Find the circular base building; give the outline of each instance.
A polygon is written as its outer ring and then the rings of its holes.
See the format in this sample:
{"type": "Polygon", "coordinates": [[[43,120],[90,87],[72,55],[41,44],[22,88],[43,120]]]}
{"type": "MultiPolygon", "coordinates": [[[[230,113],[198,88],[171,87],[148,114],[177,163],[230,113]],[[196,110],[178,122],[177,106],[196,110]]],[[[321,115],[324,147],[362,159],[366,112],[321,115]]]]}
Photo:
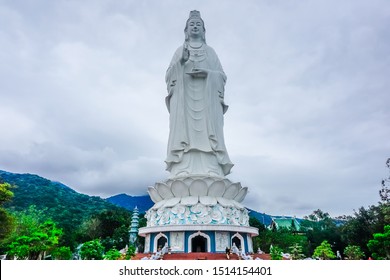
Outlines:
{"type": "Polygon", "coordinates": [[[241,203],[247,192],[247,188],[243,188],[240,183],[233,183],[225,178],[197,176],[169,179],[163,183],[156,183],[154,187],[149,187],[148,193],[156,204],[146,212],[147,226],[138,230],[140,235],[145,237],[145,252],[156,252],[167,244],[172,252],[225,252],[226,248],[230,248],[234,245],[246,252],[253,252],[252,237],[258,235],[258,229],[249,226],[249,219],[248,210],[241,203]]]}

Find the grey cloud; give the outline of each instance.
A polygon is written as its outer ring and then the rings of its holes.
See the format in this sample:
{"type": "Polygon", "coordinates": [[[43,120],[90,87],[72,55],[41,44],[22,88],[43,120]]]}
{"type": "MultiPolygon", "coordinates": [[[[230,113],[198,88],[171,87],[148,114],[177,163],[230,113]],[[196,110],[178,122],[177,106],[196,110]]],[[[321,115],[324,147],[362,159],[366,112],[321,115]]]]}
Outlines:
{"type": "Polygon", "coordinates": [[[6,136],[0,139],[0,168],[11,172],[34,173],[65,183],[79,191],[93,195],[109,196],[119,193],[144,194],[147,186],[166,178],[164,160],[168,135],[168,114],[164,102],[166,91],[164,80],[165,71],[176,48],[184,41],[183,29],[189,11],[195,8],[200,10],[205,20],[207,41],[217,52],[228,77],[225,96],[230,107],[225,117],[225,135],[228,151],[235,166],[229,178],[249,187],[250,193],[244,203],[256,210],[273,214],[306,215],[318,207],[334,215],[349,214],[358,207],[376,203],[380,180],[387,174],[383,164],[389,155],[390,120],[389,105],[389,40],[385,26],[389,25],[387,1],[334,1],[298,2],[224,1],[224,5],[208,1],[198,1],[196,7],[189,1],[155,1],[150,5],[136,1],[117,2],[113,1],[36,1],[32,4],[19,1],[0,4],[0,24],[5,27],[0,33],[0,120],[6,136]]]}

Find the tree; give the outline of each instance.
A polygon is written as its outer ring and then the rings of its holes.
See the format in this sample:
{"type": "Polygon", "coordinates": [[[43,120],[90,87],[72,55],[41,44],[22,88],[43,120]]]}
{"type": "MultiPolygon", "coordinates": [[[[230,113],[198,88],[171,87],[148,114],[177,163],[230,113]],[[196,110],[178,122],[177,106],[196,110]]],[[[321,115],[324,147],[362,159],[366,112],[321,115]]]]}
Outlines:
{"type": "MultiPolygon", "coordinates": [[[[264,233],[267,230],[265,226],[255,217],[250,217],[249,220],[249,225],[258,229],[260,234],[261,236],[262,234],[260,233],[264,233]]],[[[262,238],[258,236],[257,236],[253,238],[253,248],[255,252],[260,248],[261,249],[264,244],[262,244],[262,238]]],[[[270,243],[266,245],[265,246],[269,247],[271,243],[270,243]]]]}
{"type": "Polygon", "coordinates": [[[258,236],[253,238],[253,244],[255,252],[259,248],[266,252],[270,252],[266,250],[272,245],[278,246],[282,250],[286,252],[289,251],[291,246],[297,243],[301,246],[305,254],[307,253],[308,243],[308,238],[304,235],[293,234],[290,229],[282,228],[280,229],[268,230],[260,231],[258,236]]]}
{"type": "Polygon", "coordinates": [[[17,236],[9,245],[9,249],[7,253],[8,254],[17,258],[18,259],[25,259],[36,260],[44,258],[47,252],[49,252],[55,248],[62,233],[62,230],[58,228],[54,222],[48,220],[43,223],[36,228],[32,228],[30,233],[26,235],[17,236]]]}
{"type": "Polygon", "coordinates": [[[350,260],[359,260],[363,259],[365,255],[364,253],[359,246],[353,245],[348,245],[344,250],[344,255],[350,260]]]}
{"type": "Polygon", "coordinates": [[[283,259],[282,254],[282,249],[277,246],[272,246],[270,250],[271,259],[274,260],[281,260],[283,259]]]}
{"type": "Polygon", "coordinates": [[[129,245],[131,246],[128,246],[125,256],[126,261],[127,260],[130,260],[134,255],[135,257],[135,253],[136,249],[133,245],[129,245]]]}
{"type": "Polygon", "coordinates": [[[304,259],[305,257],[305,256],[302,252],[302,246],[297,243],[293,244],[295,245],[290,246],[290,251],[291,259],[294,260],[304,259]]]}
{"type": "Polygon", "coordinates": [[[328,241],[324,240],[315,250],[313,256],[313,258],[318,258],[323,260],[327,260],[336,258],[336,256],[332,250],[331,246],[328,241]]]}
{"type": "Polygon", "coordinates": [[[84,222],[79,231],[80,239],[84,242],[88,240],[100,239],[100,241],[106,251],[107,251],[114,247],[119,248],[124,248],[128,242],[128,230],[130,223],[131,218],[131,214],[128,210],[122,209],[117,209],[115,210],[106,210],[94,215],[88,220],[84,222]]]}
{"type": "Polygon", "coordinates": [[[266,229],[265,225],[262,223],[255,217],[250,216],[249,219],[249,225],[252,227],[254,227],[258,229],[260,233],[261,232],[266,230],[266,229]]]}
{"type": "Polygon", "coordinates": [[[79,230],[82,241],[92,240],[100,238],[102,235],[101,226],[101,222],[97,217],[93,217],[83,222],[85,223],[80,226],[79,230]]]}
{"type": "Polygon", "coordinates": [[[119,209],[115,210],[107,210],[100,213],[96,216],[100,221],[100,226],[102,234],[101,237],[104,238],[108,237],[112,237],[116,229],[122,226],[126,226],[128,228],[130,224],[131,218],[131,213],[128,211],[124,209],[119,209]]]}
{"type": "Polygon", "coordinates": [[[0,182],[0,225],[1,223],[0,230],[0,245],[4,242],[5,238],[9,236],[13,229],[14,225],[14,220],[12,216],[2,207],[5,203],[9,201],[13,198],[13,194],[11,190],[9,189],[14,188],[9,184],[0,182]]]}
{"type": "Polygon", "coordinates": [[[51,254],[53,259],[58,260],[71,260],[72,258],[72,252],[70,248],[66,246],[61,246],[61,247],[54,249],[52,253],[51,254]]]}
{"type": "MultiPolygon", "coordinates": [[[[382,188],[379,192],[381,199],[384,202],[390,202],[390,191],[388,187],[388,186],[390,183],[390,175],[388,175],[388,177],[384,179],[382,179],[382,188]]],[[[386,165],[389,170],[389,174],[390,172],[390,158],[388,158],[386,162],[386,165]]]]}
{"type": "Polygon", "coordinates": [[[116,260],[120,259],[121,255],[121,253],[115,248],[111,248],[109,251],[108,250],[104,256],[104,260],[116,260]]]}
{"type": "MultiPolygon", "coordinates": [[[[381,188],[379,191],[380,200],[378,205],[369,206],[367,209],[363,207],[354,212],[354,217],[348,217],[346,223],[341,227],[342,233],[342,238],[345,243],[352,245],[359,246],[363,251],[366,256],[370,255],[371,251],[368,247],[369,242],[372,238],[374,234],[381,232],[385,227],[385,226],[390,224],[390,191],[389,187],[390,181],[390,175],[381,181],[381,188]]],[[[390,170],[390,158],[388,158],[386,162],[386,167],[390,170]]],[[[371,241],[371,246],[375,246],[375,241],[371,241]]]]}
{"type": "Polygon", "coordinates": [[[97,239],[91,241],[85,242],[82,246],[80,250],[80,255],[82,260],[102,260],[103,258],[104,248],[100,241],[97,239]]]}
{"type": "Polygon", "coordinates": [[[390,258],[390,225],[386,225],[384,228],[384,232],[382,233],[376,233],[373,235],[373,239],[369,240],[369,241],[367,245],[369,249],[372,253],[373,258],[379,260],[387,259],[388,261],[390,258]]]}
{"type": "MultiPolygon", "coordinates": [[[[110,209],[115,210],[120,209],[127,212],[130,212],[99,197],[93,197],[75,192],[74,190],[60,183],[51,181],[36,175],[28,174],[16,174],[5,172],[0,170],[0,183],[6,182],[18,186],[11,190],[15,194],[11,201],[7,202],[3,207],[11,214],[17,212],[24,211],[31,205],[36,205],[37,209],[43,210],[43,215],[42,220],[46,220],[50,219],[56,223],[59,228],[63,229],[63,234],[60,240],[60,246],[68,246],[73,250],[80,244],[86,241],[92,240],[96,238],[100,238],[101,234],[93,237],[85,236],[86,231],[80,230],[80,226],[87,220],[106,210],[110,209]]],[[[3,229],[1,222],[0,229],[3,229]]],[[[1,253],[4,250],[0,249],[1,253]]]]}
{"type": "MultiPolygon", "coordinates": [[[[388,175],[388,177],[382,180],[382,187],[379,192],[380,197],[381,201],[379,202],[379,206],[382,213],[383,214],[384,224],[390,224],[390,191],[389,187],[390,183],[390,175],[388,175]]],[[[390,172],[390,158],[388,158],[386,162],[386,165],[389,170],[389,174],[390,172]]]]}
{"type": "Polygon", "coordinates": [[[332,244],[334,250],[342,251],[345,245],[341,235],[341,229],[331,217],[328,213],[319,209],[312,212],[313,213],[305,217],[303,221],[301,221],[301,230],[305,232],[308,240],[309,246],[307,255],[311,255],[314,253],[314,249],[320,245],[323,240],[328,240],[329,243],[332,244]]]}
{"type": "Polygon", "coordinates": [[[358,246],[362,249],[366,256],[370,254],[370,252],[367,246],[368,242],[376,231],[376,225],[378,222],[378,208],[375,206],[371,206],[368,208],[361,207],[361,208],[354,212],[354,216],[349,218],[349,219],[341,228],[342,235],[342,239],[346,244],[358,246]]]}

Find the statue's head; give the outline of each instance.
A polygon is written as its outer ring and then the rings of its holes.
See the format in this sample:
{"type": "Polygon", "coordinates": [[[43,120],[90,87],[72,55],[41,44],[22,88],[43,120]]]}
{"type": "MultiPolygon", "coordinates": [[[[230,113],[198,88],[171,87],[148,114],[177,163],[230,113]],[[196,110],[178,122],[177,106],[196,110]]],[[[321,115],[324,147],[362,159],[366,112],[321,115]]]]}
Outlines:
{"type": "Polygon", "coordinates": [[[205,43],[205,29],[204,22],[202,19],[199,11],[194,10],[190,12],[189,17],[186,23],[186,26],[184,30],[185,34],[185,40],[188,41],[190,36],[200,36],[205,43]]]}

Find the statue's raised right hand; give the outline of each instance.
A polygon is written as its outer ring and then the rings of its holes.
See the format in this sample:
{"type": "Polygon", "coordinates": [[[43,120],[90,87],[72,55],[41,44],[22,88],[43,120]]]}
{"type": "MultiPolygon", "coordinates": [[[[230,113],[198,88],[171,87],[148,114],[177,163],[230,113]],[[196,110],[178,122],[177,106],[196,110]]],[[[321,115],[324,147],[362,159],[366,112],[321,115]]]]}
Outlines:
{"type": "Polygon", "coordinates": [[[184,44],[183,49],[181,61],[183,64],[188,61],[190,55],[187,44],[184,44]]]}

